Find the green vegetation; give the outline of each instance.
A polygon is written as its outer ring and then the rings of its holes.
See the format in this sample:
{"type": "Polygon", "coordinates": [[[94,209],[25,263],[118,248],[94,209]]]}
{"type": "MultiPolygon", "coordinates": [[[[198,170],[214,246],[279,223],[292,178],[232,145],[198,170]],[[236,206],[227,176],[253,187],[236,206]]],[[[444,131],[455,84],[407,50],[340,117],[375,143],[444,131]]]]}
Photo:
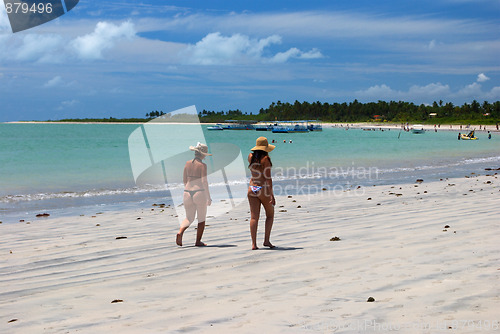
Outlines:
{"type": "Polygon", "coordinates": [[[317,119],[327,122],[361,122],[382,121],[398,123],[403,122],[415,122],[431,124],[495,124],[500,122],[500,100],[492,104],[485,101],[481,104],[475,100],[470,104],[465,103],[461,106],[455,106],[451,103],[435,102],[431,106],[422,104],[418,106],[410,102],[396,101],[387,102],[383,101],[362,103],[355,100],[351,103],[333,104],[317,102],[312,103],[296,101],[292,104],[279,102],[273,103],[266,109],[261,109],[257,115],[245,114],[238,110],[230,111],[226,113],[202,110],[199,115],[202,122],[221,122],[228,119],[242,120],[273,121],[317,119]]]}
{"type": "MultiPolygon", "coordinates": [[[[232,120],[279,121],[316,119],[326,122],[386,122],[399,123],[404,122],[430,124],[495,124],[500,123],[500,101],[492,103],[485,101],[481,104],[475,100],[470,104],[466,103],[461,106],[456,106],[449,102],[445,104],[441,101],[435,102],[431,105],[416,105],[410,102],[396,101],[387,102],[383,101],[362,103],[355,100],[349,103],[322,103],[318,101],[313,103],[296,101],[292,103],[273,102],[268,108],[261,108],[258,114],[245,114],[240,109],[219,112],[203,110],[199,113],[200,121],[206,123],[216,123],[231,119],[232,120]]],[[[178,115],[171,117],[162,111],[153,111],[146,114],[146,118],[130,118],[120,119],[111,117],[103,119],[63,119],[58,122],[123,122],[143,123],[160,116],[167,117],[174,121],[178,115]]]]}

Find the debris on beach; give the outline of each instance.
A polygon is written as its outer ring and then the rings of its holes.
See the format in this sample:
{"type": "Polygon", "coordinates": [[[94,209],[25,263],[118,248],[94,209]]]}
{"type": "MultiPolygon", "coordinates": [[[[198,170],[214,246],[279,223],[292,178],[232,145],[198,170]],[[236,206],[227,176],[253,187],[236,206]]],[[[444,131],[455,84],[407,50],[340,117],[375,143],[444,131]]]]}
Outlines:
{"type": "Polygon", "coordinates": [[[120,299],[116,299],[111,302],[112,303],[120,303],[124,301],[120,299]]]}
{"type": "Polygon", "coordinates": [[[449,225],[445,225],[444,228],[450,228],[450,226],[449,225]]]}
{"type": "Polygon", "coordinates": [[[127,237],[125,236],[121,236],[114,238],[117,240],[123,239],[127,239],[127,237]]]}
{"type": "Polygon", "coordinates": [[[418,179],[417,178],[416,183],[421,183],[425,181],[422,179],[418,179]]]}
{"type": "Polygon", "coordinates": [[[35,216],[39,218],[42,217],[48,217],[51,215],[47,213],[40,213],[42,214],[38,214],[35,216]]]}
{"type": "Polygon", "coordinates": [[[18,321],[19,320],[15,318],[10,320],[7,322],[10,323],[18,321]]]}
{"type": "Polygon", "coordinates": [[[330,241],[340,241],[341,239],[337,236],[335,236],[331,238],[330,241]]]}
{"type": "Polygon", "coordinates": [[[283,210],[285,209],[278,211],[280,212],[287,212],[287,210],[283,210]]]}
{"type": "Polygon", "coordinates": [[[372,297],[369,297],[367,300],[367,302],[373,302],[376,300],[372,297]]]}

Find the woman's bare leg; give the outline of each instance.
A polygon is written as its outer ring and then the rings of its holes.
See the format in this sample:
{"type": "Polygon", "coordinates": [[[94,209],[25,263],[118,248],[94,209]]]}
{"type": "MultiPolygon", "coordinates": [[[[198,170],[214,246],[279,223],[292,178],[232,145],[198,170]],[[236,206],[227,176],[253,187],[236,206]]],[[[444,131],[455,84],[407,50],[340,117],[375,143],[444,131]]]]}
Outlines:
{"type": "Polygon", "coordinates": [[[186,213],[186,217],[182,222],[178,233],[176,236],[176,243],[177,245],[182,246],[182,241],[183,235],[185,231],[195,219],[196,209],[195,203],[193,201],[191,197],[188,193],[184,193],[184,199],[183,201],[186,213]]]}
{"type": "Polygon", "coordinates": [[[205,223],[207,210],[207,200],[205,192],[198,192],[193,196],[193,200],[196,207],[197,219],[198,219],[197,236],[195,246],[208,246],[201,241],[205,227],[205,223]]]}
{"type": "Polygon", "coordinates": [[[252,250],[254,250],[258,249],[256,240],[257,236],[257,231],[258,223],[260,212],[260,208],[261,202],[259,198],[249,191],[248,197],[250,209],[251,216],[250,221],[250,229],[252,244],[252,250]]]}
{"type": "Polygon", "coordinates": [[[201,241],[205,227],[205,223],[204,221],[198,223],[197,232],[197,236],[195,246],[207,246],[207,244],[206,244],[201,241]]]}
{"type": "Polygon", "coordinates": [[[270,202],[271,198],[269,197],[265,197],[262,201],[262,203],[264,207],[266,215],[265,228],[265,232],[264,241],[263,245],[267,247],[274,248],[275,246],[271,244],[270,239],[271,232],[273,224],[274,218],[274,207],[270,202]]]}

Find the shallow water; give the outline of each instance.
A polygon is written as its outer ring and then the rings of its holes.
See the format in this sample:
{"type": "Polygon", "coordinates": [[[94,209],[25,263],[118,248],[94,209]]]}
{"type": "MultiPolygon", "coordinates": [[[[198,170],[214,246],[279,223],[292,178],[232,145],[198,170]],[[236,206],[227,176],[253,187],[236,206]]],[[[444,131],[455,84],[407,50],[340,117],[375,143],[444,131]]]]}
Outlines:
{"type": "MultiPolygon", "coordinates": [[[[495,168],[500,167],[500,139],[496,132],[489,141],[485,132],[476,132],[480,140],[474,141],[458,141],[456,131],[432,131],[417,135],[397,130],[373,131],[364,131],[360,129],[326,128],[321,132],[286,134],[274,134],[270,132],[242,131],[209,131],[203,126],[204,140],[215,149],[218,142],[237,146],[241,150],[243,163],[246,167],[246,157],[258,136],[265,135],[270,141],[275,140],[276,149],[271,153],[277,195],[285,189],[291,192],[306,188],[311,192],[326,188],[343,188],[364,185],[412,182],[417,178],[433,180],[445,177],[463,176],[472,172],[481,173],[486,167],[495,168]]],[[[96,205],[104,210],[122,205],[140,205],[145,202],[169,201],[165,186],[142,183],[136,186],[130,161],[128,140],[133,131],[142,127],[136,124],[0,124],[0,216],[20,215],[42,210],[64,210],[68,212],[85,207],[95,209],[96,205]]],[[[193,133],[195,125],[169,125],[160,134],[166,137],[164,148],[175,147],[181,137],[193,133]]],[[[246,179],[229,179],[229,183],[245,183],[246,179]]],[[[214,164],[215,157],[207,159],[207,165],[214,164]]],[[[193,153],[186,147],[186,157],[193,153]]],[[[182,171],[183,164],[174,167],[182,171]]],[[[221,192],[226,187],[220,186],[221,192]]]]}

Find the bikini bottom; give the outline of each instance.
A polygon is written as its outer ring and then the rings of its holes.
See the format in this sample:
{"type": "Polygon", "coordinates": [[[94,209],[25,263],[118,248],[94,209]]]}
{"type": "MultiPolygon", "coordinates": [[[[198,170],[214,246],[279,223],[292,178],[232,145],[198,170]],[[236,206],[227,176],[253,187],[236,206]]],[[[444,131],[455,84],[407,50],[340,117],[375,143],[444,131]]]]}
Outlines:
{"type": "Polygon", "coordinates": [[[190,194],[191,198],[192,200],[194,196],[197,192],[201,191],[204,191],[204,189],[198,189],[196,190],[184,190],[184,192],[186,192],[190,194]]]}
{"type": "Polygon", "coordinates": [[[257,194],[262,188],[262,186],[250,186],[251,191],[255,194],[257,194]]]}

